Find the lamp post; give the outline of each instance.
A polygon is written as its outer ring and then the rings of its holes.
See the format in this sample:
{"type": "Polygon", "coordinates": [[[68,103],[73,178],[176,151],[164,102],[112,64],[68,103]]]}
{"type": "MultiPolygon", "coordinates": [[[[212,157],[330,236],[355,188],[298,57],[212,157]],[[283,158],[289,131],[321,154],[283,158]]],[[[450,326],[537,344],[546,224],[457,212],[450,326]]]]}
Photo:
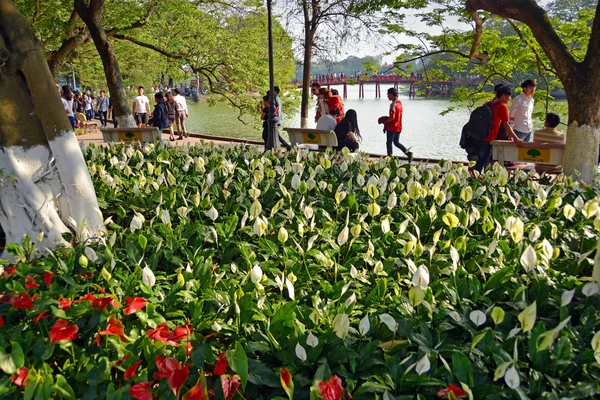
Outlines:
{"type": "Polygon", "coordinates": [[[269,91],[269,104],[270,102],[268,121],[268,133],[266,145],[266,150],[278,149],[279,140],[277,127],[278,119],[276,112],[275,96],[274,91],[274,71],[273,48],[272,21],[272,0],[267,0],[268,22],[268,41],[269,51],[268,55],[269,59],[269,78],[270,82],[269,91]]]}

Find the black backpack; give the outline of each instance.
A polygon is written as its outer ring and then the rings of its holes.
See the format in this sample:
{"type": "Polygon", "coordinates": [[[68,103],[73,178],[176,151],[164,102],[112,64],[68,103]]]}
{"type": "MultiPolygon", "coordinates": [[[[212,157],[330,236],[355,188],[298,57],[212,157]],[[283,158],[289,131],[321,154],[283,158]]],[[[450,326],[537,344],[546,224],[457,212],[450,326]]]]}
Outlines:
{"type": "MultiPolygon", "coordinates": [[[[493,116],[493,108],[500,103],[491,104],[486,102],[485,104],[477,108],[471,113],[469,121],[463,128],[459,144],[464,149],[475,146],[478,142],[482,142],[491,132],[493,116]]],[[[496,140],[506,140],[507,136],[502,126],[501,126],[496,140]]]]}

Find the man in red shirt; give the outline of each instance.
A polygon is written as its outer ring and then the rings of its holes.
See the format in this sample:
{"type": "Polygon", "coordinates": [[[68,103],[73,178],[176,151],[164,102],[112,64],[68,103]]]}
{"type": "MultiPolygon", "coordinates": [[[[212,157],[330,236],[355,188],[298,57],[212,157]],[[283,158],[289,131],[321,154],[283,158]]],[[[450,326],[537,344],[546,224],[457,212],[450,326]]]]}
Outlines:
{"type": "Polygon", "coordinates": [[[522,142],[520,138],[515,134],[512,128],[509,124],[509,111],[506,105],[511,99],[512,92],[510,88],[504,86],[499,88],[497,91],[497,97],[489,103],[492,107],[492,126],[489,134],[477,149],[476,156],[472,159],[476,161],[475,169],[480,172],[490,162],[490,158],[492,147],[490,142],[497,139],[499,133],[502,128],[509,138],[515,141],[518,147],[522,142]]]}
{"type": "Polygon", "coordinates": [[[391,101],[389,116],[380,117],[378,121],[379,124],[384,124],[384,131],[387,135],[386,146],[388,156],[392,156],[393,152],[392,144],[399,148],[400,150],[406,154],[409,163],[412,162],[413,157],[413,153],[409,151],[399,142],[399,138],[402,131],[402,121],[403,109],[401,101],[398,98],[398,91],[394,88],[390,88],[387,92],[388,99],[391,101]]]}

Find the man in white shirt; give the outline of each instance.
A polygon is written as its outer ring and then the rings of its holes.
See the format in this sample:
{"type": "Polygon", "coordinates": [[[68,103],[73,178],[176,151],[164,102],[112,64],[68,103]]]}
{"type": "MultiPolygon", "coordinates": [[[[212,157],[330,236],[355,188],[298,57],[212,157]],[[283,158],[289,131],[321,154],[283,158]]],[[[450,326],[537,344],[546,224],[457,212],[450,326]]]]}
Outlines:
{"type": "Polygon", "coordinates": [[[179,139],[181,139],[185,136],[190,136],[186,131],[185,123],[185,119],[189,117],[187,105],[185,97],[180,94],[180,89],[176,88],[174,90],[175,95],[173,99],[175,103],[176,115],[176,125],[179,136],[179,139]]]}
{"type": "Polygon", "coordinates": [[[148,114],[150,110],[149,100],[144,94],[144,87],[139,85],[138,91],[138,95],[133,99],[132,112],[138,127],[144,127],[148,122],[148,114]]]}
{"type": "Polygon", "coordinates": [[[532,115],[534,106],[534,100],[532,96],[536,89],[536,84],[535,80],[525,80],[522,84],[523,93],[515,98],[512,102],[509,113],[510,118],[514,123],[513,129],[516,135],[523,141],[530,141],[532,133],[533,127],[532,115]]]}
{"type": "Polygon", "coordinates": [[[318,122],[317,123],[316,129],[334,131],[337,125],[336,117],[339,116],[339,110],[337,109],[332,109],[334,110],[330,110],[330,113],[319,118],[318,122]]]}

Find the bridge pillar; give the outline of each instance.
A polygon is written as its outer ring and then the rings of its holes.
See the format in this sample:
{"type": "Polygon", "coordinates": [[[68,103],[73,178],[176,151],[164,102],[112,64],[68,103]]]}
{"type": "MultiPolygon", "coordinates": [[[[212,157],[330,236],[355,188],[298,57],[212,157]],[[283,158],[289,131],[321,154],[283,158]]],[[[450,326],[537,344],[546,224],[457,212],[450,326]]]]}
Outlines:
{"type": "Polygon", "coordinates": [[[343,98],[346,99],[347,97],[347,85],[345,81],[344,80],[343,89],[343,98]]]}
{"type": "Polygon", "coordinates": [[[359,87],[359,99],[364,98],[364,87],[362,82],[360,82],[359,87]]]}
{"type": "Polygon", "coordinates": [[[376,99],[381,98],[381,89],[380,82],[377,82],[376,85],[376,90],[375,97],[378,98],[376,99]]]}
{"type": "Polygon", "coordinates": [[[394,84],[394,88],[397,92],[399,88],[399,86],[398,82],[395,82],[394,84]]]}

